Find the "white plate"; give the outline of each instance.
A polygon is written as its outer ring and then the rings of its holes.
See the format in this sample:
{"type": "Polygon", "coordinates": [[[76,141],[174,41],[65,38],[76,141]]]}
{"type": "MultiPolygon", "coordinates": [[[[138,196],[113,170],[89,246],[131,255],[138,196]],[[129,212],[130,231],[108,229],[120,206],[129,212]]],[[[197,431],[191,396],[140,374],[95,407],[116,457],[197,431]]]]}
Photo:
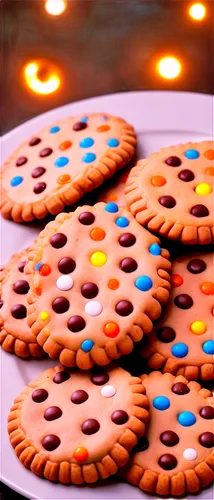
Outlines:
{"type": "MultiPolygon", "coordinates": [[[[2,159],[6,158],[13,149],[21,142],[46,125],[69,115],[74,114],[93,112],[107,112],[123,117],[133,124],[138,134],[139,146],[139,157],[145,156],[157,150],[161,147],[189,141],[195,141],[213,138],[213,96],[175,92],[130,92],[94,98],[67,105],[51,111],[35,118],[14,129],[2,138],[2,159]]],[[[53,500],[82,499],[147,499],[151,500],[151,496],[144,494],[140,490],[129,485],[112,480],[98,485],[81,487],[57,485],[35,476],[21,465],[9,443],[6,427],[7,417],[11,405],[15,397],[29,381],[37,377],[41,371],[57,363],[50,360],[21,360],[2,351],[1,358],[1,378],[2,428],[2,460],[1,469],[3,482],[28,498],[53,500]]],[[[30,244],[39,231],[38,227],[42,226],[42,222],[28,225],[22,225],[1,219],[1,241],[2,263],[6,263],[12,253],[20,251],[30,244]]],[[[210,487],[197,497],[210,500],[212,496],[212,491],[210,487]]],[[[196,496],[189,495],[189,499],[196,496]]]]}

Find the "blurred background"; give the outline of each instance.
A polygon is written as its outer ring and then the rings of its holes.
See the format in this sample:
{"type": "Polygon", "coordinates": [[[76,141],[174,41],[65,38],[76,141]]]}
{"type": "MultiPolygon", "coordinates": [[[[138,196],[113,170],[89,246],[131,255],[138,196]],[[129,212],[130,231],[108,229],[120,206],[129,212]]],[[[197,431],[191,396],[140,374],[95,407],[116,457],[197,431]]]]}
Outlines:
{"type": "Polygon", "coordinates": [[[26,120],[57,106],[88,97],[129,90],[178,90],[214,94],[214,63],[213,59],[214,35],[214,1],[192,2],[185,0],[151,1],[117,0],[1,0],[0,5],[3,22],[2,27],[1,59],[2,63],[1,92],[2,107],[1,118],[1,135],[26,120]]]}

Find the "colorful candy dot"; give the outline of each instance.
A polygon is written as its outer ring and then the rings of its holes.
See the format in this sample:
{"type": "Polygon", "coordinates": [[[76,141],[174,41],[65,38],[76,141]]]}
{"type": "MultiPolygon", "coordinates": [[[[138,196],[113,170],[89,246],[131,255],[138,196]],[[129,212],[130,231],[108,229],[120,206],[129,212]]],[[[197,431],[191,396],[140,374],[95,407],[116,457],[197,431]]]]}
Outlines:
{"type": "Polygon", "coordinates": [[[35,287],[34,292],[35,290],[36,295],[41,296],[42,291],[41,287],[35,287]]]}
{"type": "Polygon", "coordinates": [[[207,331],[207,327],[205,323],[203,321],[197,320],[191,324],[190,328],[193,334],[199,335],[203,334],[207,331]]]}
{"type": "Polygon", "coordinates": [[[106,122],[107,120],[108,122],[108,116],[104,115],[100,117],[100,121],[106,122]]]}
{"type": "Polygon", "coordinates": [[[104,199],[106,200],[99,200],[102,201],[110,202],[112,201],[116,201],[118,200],[118,196],[114,193],[108,193],[108,196],[104,199]]]}
{"type": "Polygon", "coordinates": [[[43,262],[42,261],[38,262],[35,266],[35,270],[37,271],[41,270],[40,269],[43,264],[43,262]]]}
{"type": "Polygon", "coordinates": [[[94,346],[94,342],[93,341],[88,339],[88,340],[83,341],[81,345],[81,349],[85,352],[89,352],[92,348],[94,346]]]}
{"type": "Polygon", "coordinates": [[[118,227],[122,227],[123,228],[128,226],[129,224],[129,220],[125,217],[118,217],[115,222],[118,227]]]}
{"type": "Polygon", "coordinates": [[[107,259],[107,255],[100,251],[95,251],[90,257],[90,263],[96,267],[101,267],[106,264],[107,259]]]}
{"type": "Polygon", "coordinates": [[[145,275],[144,276],[140,276],[136,279],[135,284],[136,287],[141,291],[147,291],[152,288],[153,284],[153,283],[150,277],[145,275]]]}
{"type": "Polygon", "coordinates": [[[82,117],[80,120],[80,122],[86,123],[88,120],[89,119],[88,116],[84,116],[86,117],[82,117]]]}
{"type": "Polygon", "coordinates": [[[119,326],[114,322],[109,322],[105,324],[103,330],[105,335],[110,338],[114,338],[118,335],[120,330],[119,331],[119,326]]]}
{"type": "Polygon", "coordinates": [[[214,150],[212,149],[205,151],[204,154],[205,157],[210,160],[214,160],[214,150]]]}
{"type": "Polygon", "coordinates": [[[199,152],[197,150],[193,149],[188,149],[190,150],[187,150],[184,154],[185,157],[191,160],[197,159],[199,156],[199,152]]]}
{"type": "Polygon", "coordinates": [[[186,356],[188,353],[188,348],[186,344],[182,343],[177,343],[172,346],[171,351],[174,356],[178,358],[182,358],[186,356]]]}
{"type": "Polygon", "coordinates": [[[93,228],[95,229],[91,230],[90,234],[90,238],[95,241],[101,241],[105,238],[106,234],[104,230],[101,228],[93,228]]]}
{"type": "Polygon", "coordinates": [[[170,406],[170,401],[167,397],[163,396],[158,396],[156,397],[155,397],[152,403],[154,407],[155,408],[162,411],[168,409],[170,406]]]}
{"type": "Polygon", "coordinates": [[[88,452],[88,450],[84,447],[80,447],[82,446],[78,447],[74,450],[73,455],[74,459],[78,462],[82,462],[87,460],[89,455],[88,452]]]}
{"type": "Polygon", "coordinates": [[[205,170],[205,174],[207,175],[214,176],[214,167],[207,167],[205,170]]]}
{"type": "Polygon", "coordinates": [[[16,176],[12,178],[10,182],[10,183],[12,187],[16,187],[17,186],[23,182],[23,177],[21,176],[16,176]]]}
{"type": "Polygon", "coordinates": [[[60,176],[57,178],[57,183],[61,185],[65,184],[70,182],[71,178],[69,174],[65,174],[60,176]]]}
{"type": "Polygon", "coordinates": [[[110,129],[109,125],[102,125],[97,128],[97,132],[104,132],[110,130],[110,129]]]}
{"type": "Polygon", "coordinates": [[[94,140],[92,138],[88,137],[89,138],[83,138],[80,142],[79,144],[81,148],[87,148],[91,147],[94,143],[94,140]]]}
{"type": "Polygon", "coordinates": [[[106,204],[105,209],[107,212],[111,213],[115,213],[119,211],[119,208],[117,204],[113,202],[110,202],[106,204]]]}
{"type": "Polygon", "coordinates": [[[166,179],[162,176],[157,175],[157,176],[152,177],[151,180],[151,184],[156,187],[160,187],[166,184],[166,179]]]}
{"type": "Polygon", "coordinates": [[[70,290],[73,286],[73,280],[71,276],[67,275],[62,275],[64,276],[60,276],[57,280],[56,283],[57,288],[63,291],[65,291],[70,290]]]}
{"type": "Polygon", "coordinates": [[[172,274],[171,279],[171,283],[172,287],[178,287],[182,285],[184,281],[182,277],[178,274],[172,274]]]}
{"type": "Polygon", "coordinates": [[[188,427],[194,425],[196,421],[196,417],[195,416],[192,412],[186,411],[182,412],[178,415],[178,422],[183,426],[188,427]]]}
{"type": "Polygon", "coordinates": [[[100,302],[96,301],[91,301],[87,303],[86,302],[85,309],[86,314],[90,315],[91,316],[96,316],[100,315],[103,309],[103,308],[100,302]]]}
{"type": "Polygon", "coordinates": [[[93,153],[87,153],[82,157],[82,161],[85,163],[90,163],[96,160],[96,155],[93,153]]]}
{"type": "Polygon", "coordinates": [[[42,264],[39,269],[39,274],[42,276],[48,276],[50,274],[51,270],[50,266],[47,264],[42,264]]]}
{"type": "Polygon", "coordinates": [[[46,311],[42,311],[40,314],[40,319],[43,321],[47,320],[49,317],[49,313],[46,311]]]}
{"type": "Polygon", "coordinates": [[[60,131],[60,127],[58,126],[54,126],[50,128],[49,132],[53,134],[59,132],[60,131]]]}
{"type": "Polygon", "coordinates": [[[119,141],[115,138],[111,138],[107,141],[107,145],[110,147],[117,147],[119,145],[119,141]]]}
{"type": "Polygon", "coordinates": [[[71,147],[72,143],[72,142],[68,140],[63,142],[59,145],[59,149],[63,151],[69,149],[71,147]]]}
{"type": "Polygon", "coordinates": [[[106,398],[108,398],[113,397],[116,393],[116,389],[115,387],[110,385],[105,385],[107,386],[102,387],[101,391],[101,395],[106,398]]]}
{"type": "Polygon", "coordinates": [[[161,248],[159,244],[155,243],[151,244],[149,248],[149,252],[153,255],[157,256],[161,255],[161,248]]]}
{"type": "Polygon", "coordinates": [[[207,295],[213,295],[214,293],[214,283],[212,282],[204,282],[201,286],[200,288],[203,293],[207,295]]]}
{"type": "Polygon", "coordinates": [[[70,160],[66,157],[59,157],[55,162],[55,166],[59,168],[61,168],[67,165],[69,161],[70,160]]]}
{"type": "Polygon", "coordinates": [[[108,282],[108,288],[112,290],[116,290],[119,286],[119,282],[118,280],[113,278],[112,280],[111,278],[108,282]]]}
{"type": "Polygon", "coordinates": [[[183,454],[183,458],[187,460],[192,461],[196,459],[198,455],[197,451],[195,449],[191,448],[188,448],[184,450],[183,454]]]}
{"type": "Polygon", "coordinates": [[[214,353],[214,340],[210,340],[206,341],[203,345],[202,348],[205,353],[209,355],[213,355],[214,353]]]}
{"type": "Polygon", "coordinates": [[[199,195],[204,196],[209,195],[212,191],[212,186],[211,188],[210,184],[203,182],[205,183],[198,184],[195,189],[195,192],[199,195]]]}

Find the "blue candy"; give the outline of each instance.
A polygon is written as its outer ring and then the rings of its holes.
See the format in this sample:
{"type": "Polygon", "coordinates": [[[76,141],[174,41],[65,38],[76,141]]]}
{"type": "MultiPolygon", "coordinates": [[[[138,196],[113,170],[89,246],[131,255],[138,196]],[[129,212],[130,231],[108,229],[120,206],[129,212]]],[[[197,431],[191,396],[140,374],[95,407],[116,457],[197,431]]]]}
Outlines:
{"type": "Polygon", "coordinates": [[[60,131],[60,127],[58,126],[54,126],[50,128],[49,132],[52,133],[58,133],[56,132],[60,131]]]}
{"type": "Polygon", "coordinates": [[[125,217],[118,217],[115,222],[117,226],[121,227],[122,228],[127,227],[129,224],[129,220],[125,217]]]}
{"type": "Polygon", "coordinates": [[[42,261],[38,262],[35,266],[35,270],[37,271],[41,270],[40,269],[43,264],[43,262],[42,261]]]}
{"type": "Polygon", "coordinates": [[[94,140],[91,138],[83,138],[80,142],[80,147],[83,148],[87,148],[91,147],[94,143],[94,140]]]}
{"type": "Polygon", "coordinates": [[[182,358],[186,356],[188,353],[188,348],[186,344],[182,343],[177,343],[172,346],[171,351],[174,356],[178,358],[182,358]]]}
{"type": "Polygon", "coordinates": [[[110,202],[106,204],[105,209],[106,211],[110,213],[114,213],[118,212],[119,209],[117,204],[113,202],[110,202]]]}
{"type": "Polygon", "coordinates": [[[81,345],[81,349],[85,352],[89,352],[92,348],[94,344],[95,343],[91,340],[85,340],[81,345]]]}
{"type": "Polygon", "coordinates": [[[135,285],[139,290],[143,291],[147,291],[152,288],[153,284],[153,283],[150,277],[145,275],[146,276],[140,276],[136,279],[135,284],[135,285]]]}
{"type": "Polygon", "coordinates": [[[188,149],[190,150],[187,150],[184,154],[185,157],[189,159],[197,159],[199,156],[199,152],[197,150],[193,149],[188,149]]]}
{"type": "Polygon", "coordinates": [[[59,157],[55,162],[55,166],[59,168],[66,166],[68,164],[69,160],[67,157],[59,157]]]}
{"type": "Polygon", "coordinates": [[[85,163],[89,163],[93,162],[96,158],[96,155],[93,153],[87,153],[82,157],[82,161],[85,163]]]}
{"type": "Polygon", "coordinates": [[[86,116],[84,118],[83,116],[80,120],[80,122],[84,122],[83,123],[87,122],[89,118],[86,116]]]}
{"type": "Polygon", "coordinates": [[[163,396],[159,396],[155,397],[152,404],[153,404],[154,408],[155,408],[162,411],[168,409],[170,406],[170,401],[167,397],[163,396]]]}
{"type": "Polygon", "coordinates": [[[188,427],[194,425],[196,421],[196,417],[195,416],[192,412],[186,411],[182,412],[178,415],[178,422],[183,426],[188,427]]]}
{"type": "Polygon", "coordinates": [[[203,351],[207,354],[213,355],[214,353],[214,340],[207,340],[202,346],[203,351]]]}
{"type": "Polygon", "coordinates": [[[12,178],[10,182],[11,186],[15,187],[22,183],[23,181],[23,177],[21,176],[16,176],[12,178]]]}
{"type": "Polygon", "coordinates": [[[119,141],[115,138],[111,138],[107,141],[107,145],[110,147],[115,147],[119,145],[119,141]]]}
{"type": "Polygon", "coordinates": [[[159,244],[155,243],[151,244],[149,248],[149,252],[153,255],[157,256],[161,255],[161,248],[159,244]]]}

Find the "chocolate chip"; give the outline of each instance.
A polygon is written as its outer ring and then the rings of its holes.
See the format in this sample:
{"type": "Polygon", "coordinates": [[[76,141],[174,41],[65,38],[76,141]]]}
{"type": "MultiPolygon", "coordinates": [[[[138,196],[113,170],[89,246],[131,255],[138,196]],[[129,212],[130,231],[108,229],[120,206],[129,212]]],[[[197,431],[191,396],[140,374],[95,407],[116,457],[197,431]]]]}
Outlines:
{"type": "Polygon", "coordinates": [[[175,339],[176,335],[174,329],[168,326],[163,326],[165,327],[161,327],[157,332],[157,338],[162,342],[167,343],[171,342],[175,339]]]}
{"type": "Polygon", "coordinates": [[[206,206],[205,206],[202,204],[198,204],[194,206],[191,209],[190,213],[194,216],[199,218],[208,216],[209,215],[209,211],[206,206]]]}
{"type": "Polygon", "coordinates": [[[115,424],[120,425],[125,424],[127,422],[129,418],[127,412],[126,412],[123,410],[117,410],[113,412],[111,416],[111,419],[115,424]]]}
{"type": "Polygon", "coordinates": [[[185,310],[191,308],[193,305],[193,301],[190,295],[186,294],[180,294],[176,296],[174,300],[175,305],[180,308],[185,310]]]}
{"type": "Polygon", "coordinates": [[[130,273],[136,270],[138,266],[136,261],[132,258],[126,257],[128,258],[125,258],[121,261],[120,266],[121,270],[127,273],[130,273]]]}
{"type": "Polygon", "coordinates": [[[43,167],[38,167],[34,168],[31,174],[31,175],[33,178],[37,178],[44,174],[46,171],[47,170],[43,167]]]}
{"type": "Polygon", "coordinates": [[[106,384],[109,380],[109,376],[107,372],[100,367],[94,367],[92,372],[91,381],[94,385],[98,385],[98,386],[106,384]]]}
{"type": "Polygon", "coordinates": [[[170,470],[174,469],[177,465],[177,460],[174,455],[168,454],[164,454],[159,458],[158,463],[161,468],[165,470],[170,470]]]}
{"type": "Polygon", "coordinates": [[[190,260],[187,266],[188,271],[194,274],[198,274],[202,272],[206,269],[207,266],[205,262],[201,259],[199,259],[195,258],[195,259],[190,260]]]}
{"type": "Polygon", "coordinates": [[[73,272],[76,267],[76,263],[75,262],[72,258],[68,257],[64,257],[59,261],[58,266],[59,271],[63,274],[68,274],[72,272],[73,272]]]}
{"type": "Polygon", "coordinates": [[[96,433],[100,429],[100,425],[98,421],[96,419],[92,419],[92,418],[83,422],[81,429],[84,434],[89,435],[96,433]]]}
{"type": "Polygon", "coordinates": [[[89,225],[93,224],[93,223],[95,219],[95,217],[93,213],[91,212],[83,212],[79,215],[78,219],[81,224],[85,225],[89,225]]]}
{"type": "Polygon", "coordinates": [[[87,282],[89,283],[85,283],[81,288],[81,291],[82,295],[86,298],[91,299],[97,296],[99,290],[96,284],[91,282],[87,282]]]}
{"type": "Polygon", "coordinates": [[[28,282],[25,280],[19,280],[13,284],[13,289],[15,293],[23,295],[28,293],[30,287],[29,286],[28,282]]]}
{"type": "Polygon", "coordinates": [[[121,316],[127,316],[132,313],[133,309],[133,307],[132,303],[126,300],[120,300],[116,305],[115,309],[118,315],[119,314],[121,316]]]}
{"type": "Polygon", "coordinates": [[[178,382],[176,383],[172,386],[172,390],[175,394],[180,395],[184,395],[189,393],[190,391],[189,387],[184,383],[182,382],[178,382]]]}
{"type": "Polygon", "coordinates": [[[67,238],[65,234],[61,233],[55,233],[50,239],[50,243],[52,246],[53,247],[57,249],[62,248],[67,242],[67,238]]]}
{"type": "Polygon", "coordinates": [[[135,446],[132,451],[133,453],[136,452],[142,452],[149,448],[149,443],[148,439],[144,436],[142,437],[138,440],[138,442],[135,446]]]}
{"type": "Polygon", "coordinates": [[[50,421],[55,420],[61,417],[62,415],[62,410],[57,406],[51,406],[45,410],[44,415],[45,420],[50,421]]]}
{"type": "Polygon", "coordinates": [[[131,233],[124,233],[120,236],[119,241],[120,245],[123,247],[129,247],[134,245],[136,241],[136,236],[131,233]]]}
{"type": "Polygon", "coordinates": [[[74,392],[71,397],[71,400],[73,403],[78,405],[84,403],[88,398],[89,397],[87,392],[83,390],[78,390],[74,392]]]}
{"type": "Polygon", "coordinates": [[[59,384],[60,384],[68,380],[69,378],[70,380],[70,376],[69,372],[65,371],[60,371],[54,376],[53,381],[54,383],[59,384]]]}
{"type": "Polygon", "coordinates": [[[64,313],[69,309],[70,305],[69,300],[68,300],[64,297],[57,297],[52,303],[52,307],[54,311],[58,314],[60,314],[64,313]]]}
{"type": "Polygon", "coordinates": [[[43,389],[36,389],[32,394],[31,396],[33,401],[37,403],[40,403],[44,401],[48,398],[48,394],[47,390],[43,389]]]}
{"type": "Polygon", "coordinates": [[[180,180],[185,181],[183,182],[188,182],[192,181],[195,177],[194,173],[190,170],[188,169],[185,169],[181,170],[178,176],[180,180]]]}
{"type": "Polygon", "coordinates": [[[67,323],[68,329],[73,332],[78,332],[84,329],[86,325],[85,321],[81,316],[77,315],[70,317],[67,323]]]}
{"type": "Polygon", "coordinates": [[[207,406],[203,407],[200,411],[200,416],[205,419],[213,419],[214,417],[214,408],[210,406],[207,406]]]}
{"type": "Polygon", "coordinates": [[[26,261],[21,261],[23,262],[20,262],[18,266],[18,270],[21,272],[24,272],[24,268],[26,264],[26,261]]]}
{"type": "Polygon", "coordinates": [[[41,141],[41,139],[37,137],[33,137],[29,142],[29,146],[33,146],[38,145],[41,141]]]}
{"type": "Polygon", "coordinates": [[[214,434],[211,432],[203,432],[199,437],[199,441],[202,446],[208,448],[212,448],[214,445],[214,434]]]}
{"type": "Polygon", "coordinates": [[[46,183],[42,182],[37,182],[39,183],[35,184],[33,190],[35,194],[39,194],[43,192],[46,188],[46,183]]]}
{"type": "Polygon", "coordinates": [[[27,157],[23,156],[21,157],[19,157],[16,162],[16,166],[19,167],[23,165],[28,161],[27,157]]]}
{"type": "Polygon", "coordinates": [[[14,318],[18,319],[22,319],[26,317],[27,315],[27,311],[25,306],[21,304],[15,304],[11,309],[11,313],[14,318]]]}
{"type": "Polygon", "coordinates": [[[43,149],[42,149],[39,154],[40,157],[46,157],[52,154],[53,150],[51,148],[47,147],[43,149]]]}
{"type": "Polygon", "coordinates": [[[87,127],[87,123],[83,122],[79,121],[81,122],[76,122],[73,126],[73,130],[75,131],[79,131],[85,129],[87,127]]]}
{"type": "Polygon", "coordinates": [[[52,434],[45,436],[42,441],[42,447],[48,451],[52,451],[54,450],[59,446],[61,442],[58,436],[54,435],[55,434],[52,434]]]}
{"type": "Polygon", "coordinates": [[[179,442],[179,438],[177,434],[173,431],[168,430],[170,431],[166,431],[160,434],[160,440],[164,445],[169,447],[174,446],[179,442]]]}
{"type": "Polygon", "coordinates": [[[169,156],[165,162],[167,165],[174,167],[177,167],[181,165],[181,161],[179,157],[175,156],[171,156],[170,157],[169,156]]]}
{"type": "Polygon", "coordinates": [[[174,198],[173,197],[169,195],[164,195],[166,196],[161,196],[159,199],[159,203],[166,208],[170,209],[174,207],[176,204],[176,202],[174,198]]]}
{"type": "Polygon", "coordinates": [[[0,310],[2,308],[3,304],[3,300],[1,298],[0,300],[0,310]]]}

